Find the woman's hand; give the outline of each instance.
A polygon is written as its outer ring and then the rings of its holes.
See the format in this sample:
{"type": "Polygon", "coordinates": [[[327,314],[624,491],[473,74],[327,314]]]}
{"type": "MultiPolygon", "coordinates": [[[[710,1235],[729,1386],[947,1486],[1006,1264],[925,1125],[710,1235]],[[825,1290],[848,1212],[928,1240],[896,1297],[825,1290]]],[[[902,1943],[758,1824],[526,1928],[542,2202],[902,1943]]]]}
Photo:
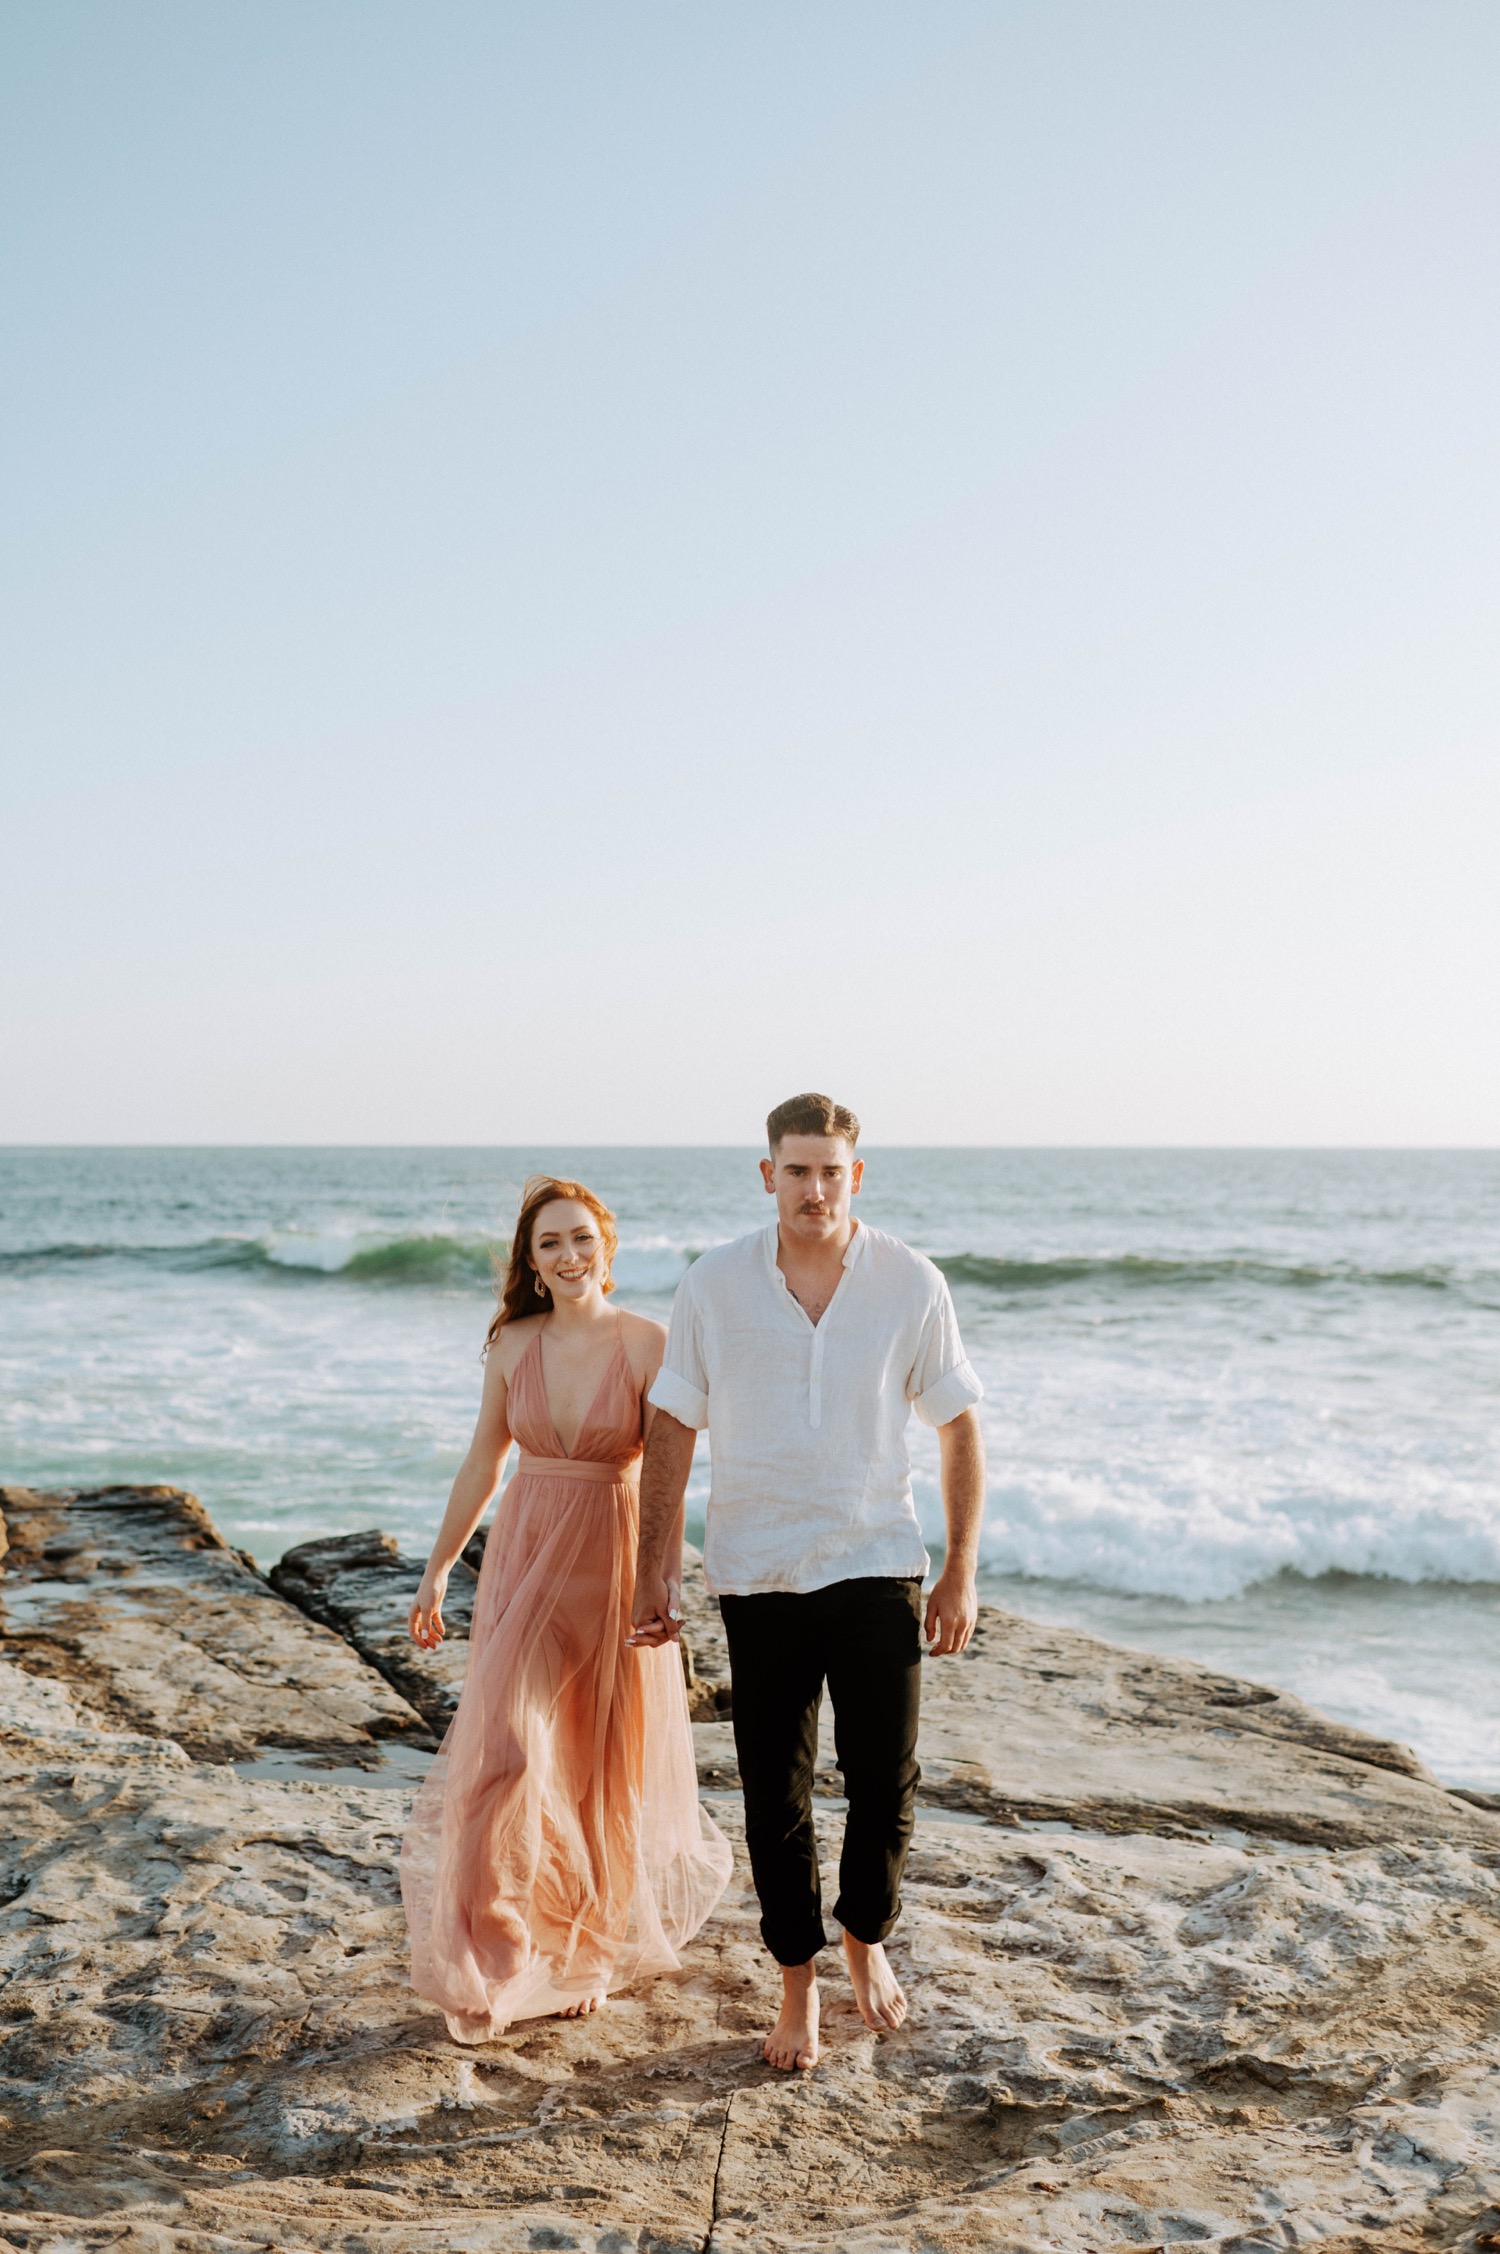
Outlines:
{"type": "Polygon", "coordinates": [[[632,1614],[632,1627],[625,1640],[630,1647],[658,1647],[678,1638],[681,1632],[681,1599],[679,1583],[672,1581],[664,1570],[638,1571],[632,1614]]]}
{"type": "Polygon", "coordinates": [[[435,1650],[444,1639],[446,1631],[440,1614],[449,1576],[449,1569],[435,1570],[430,1563],[425,1571],[409,1615],[409,1631],[414,1641],[424,1649],[435,1650]]]}

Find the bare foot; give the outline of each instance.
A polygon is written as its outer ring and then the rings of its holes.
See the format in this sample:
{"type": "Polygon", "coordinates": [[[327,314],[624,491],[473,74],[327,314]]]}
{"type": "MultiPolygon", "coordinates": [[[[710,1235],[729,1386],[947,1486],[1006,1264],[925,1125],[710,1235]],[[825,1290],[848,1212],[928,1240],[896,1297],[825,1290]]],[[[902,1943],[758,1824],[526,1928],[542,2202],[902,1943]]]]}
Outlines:
{"type": "Polygon", "coordinates": [[[763,2043],[763,2056],[773,2067],[786,2071],[811,2069],[818,2061],[819,1999],[813,1962],[797,1967],[783,1967],[783,2003],[776,2025],[763,2043]]]}
{"type": "Polygon", "coordinates": [[[579,1998],[572,2003],[560,2008],[557,2016],[567,2019],[590,2015],[602,2008],[606,2000],[604,1991],[579,1998]]]}
{"type": "Polygon", "coordinates": [[[899,2027],[907,2015],[907,2000],[891,1968],[882,1944],[867,1945],[845,1931],[841,1939],[858,2009],[866,2025],[877,2030],[891,2030],[899,2027]]]}

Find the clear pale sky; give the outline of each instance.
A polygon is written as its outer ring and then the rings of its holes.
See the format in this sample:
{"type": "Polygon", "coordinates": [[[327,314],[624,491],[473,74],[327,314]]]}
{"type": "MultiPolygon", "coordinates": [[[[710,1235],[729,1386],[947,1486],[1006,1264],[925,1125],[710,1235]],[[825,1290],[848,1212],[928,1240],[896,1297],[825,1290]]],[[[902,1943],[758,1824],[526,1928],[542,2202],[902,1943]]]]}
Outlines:
{"type": "Polygon", "coordinates": [[[751,1142],[768,1104],[800,1086],[828,1087],[884,1142],[1495,1143],[1500,1133],[1500,9],[1490,0],[713,1],[679,5],[482,0],[12,0],[0,10],[0,267],[5,629],[0,671],[0,1140],[751,1142]]]}

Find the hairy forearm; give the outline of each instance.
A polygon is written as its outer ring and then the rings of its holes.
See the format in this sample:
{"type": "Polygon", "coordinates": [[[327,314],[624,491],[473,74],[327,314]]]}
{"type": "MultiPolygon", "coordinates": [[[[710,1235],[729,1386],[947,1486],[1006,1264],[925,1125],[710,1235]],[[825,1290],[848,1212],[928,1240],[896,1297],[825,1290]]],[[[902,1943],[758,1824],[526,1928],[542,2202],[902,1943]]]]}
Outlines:
{"type": "Polygon", "coordinates": [[[985,1457],[983,1439],[976,1413],[971,1408],[940,1430],[941,1482],[947,1534],[946,1563],[958,1565],[971,1574],[977,1565],[985,1495],[985,1457]]]}
{"type": "Polygon", "coordinates": [[[646,1445],[641,1477],[638,1564],[642,1574],[659,1571],[670,1550],[680,1552],[686,1488],[697,1435],[663,1411],[656,1411],[646,1445]]]}

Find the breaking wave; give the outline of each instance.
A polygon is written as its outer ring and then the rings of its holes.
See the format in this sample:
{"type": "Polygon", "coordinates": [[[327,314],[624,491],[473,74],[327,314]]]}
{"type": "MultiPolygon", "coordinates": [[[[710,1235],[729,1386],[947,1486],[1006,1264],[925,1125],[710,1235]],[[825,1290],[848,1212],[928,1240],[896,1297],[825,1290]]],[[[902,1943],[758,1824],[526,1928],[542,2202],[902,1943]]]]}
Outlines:
{"type": "Polygon", "coordinates": [[[1500,1288],[1500,1277],[1460,1277],[1450,1268],[1438,1265],[1392,1270],[1365,1269],[1349,1264],[1316,1265],[1285,1263],[1248,1257],[1168,1258],[1130,1254],[1019,1259],[964,1252],[934,1255],[935,1263],[953,1283],[1001,1293],[1096,1284],[1163,1290],[1185,1290],[1241,1282],[1306,1290],[1335,1284],[1445,1291],[1482,1281],[1500,1288]]]}
{"type": "MultiPolygon", "coordinates": [[[[263,1238],[217,1237],[182,1245],[67,1244],[0,1253],[0,1270],[26,1273],[85,1262],[111,1260],[182,1272],[222,1269],[291,1271],[313,1276],[336,1276],[359,1282],[441,1283],[491,1278],[491,1245],[485,1240],[439,1235],[411,1235],[388,1238],[285,1232],[263,1238]]],[[[503,1256],[506,1247],[501,1242],[492,1248],[503,1256]]]]}
{"type": "MultiPolygon", "coordinates": [[[[1239,1468],[1227,1451],[1214,1462],[1210,1476],[1194,1478],[1188,1466],[1111,1467],[996,1482],[988,1502],[981,1557],[989,1570],[1024,1579],[1071,1582],[1131,1595],[1167,1596],[1189,1604],[1228,1599],[1284,1573],[1311,1582],[1334,1574],[1400,1583],[1500,1583],[1500,1513],[1487,1483],[1441,1473],[1409,1476],[1405,1492],[1395,1494],[1374,1465],[1323,1460],[1320,1478],[1297,1485],[1274,1470],[1257,1481],[1235,1476],[1239,1468]]],[[[932,1533],[940,1532],[941,1516],[931,1507],[932,1533]]]]}
{"type": "MultiPolygon", "coordinates": [[[[261,1238],[221,1236],[181,1245],[138,1245],[78,1242],[0,1252],[0,1272],[29,1274],[91,1262],[118,1261],[166,1271],[258,1270],[358,1284],[440,1287],[492,1286],[497,1262],[503,1266],[510,1250],[506,1238],[466,1237],[437,1232],[384,1237],[374,1232],[347,1233],[286,1230],[261,1238]]],[[[671,1292],[700,1248],[657,1244],[620,1247],[613,1272],[618,1287],[646,1292],[671,1292]]]]}
{"type": "MultiPolygon", "coordinates": [[[[221,1236],[179,1245],[70,1242],[0,1252],[0,1272],[30,1272],[94,1261],[117,1260],[182,1271],[226,1268],[278,1270],[364,1283],[433,1285],[490,1284],[495,1264],[509,1256],[507,1239],[433,1232],[384,1236],[377,1232],[325,1232],[289,1229],[260,1237],[221,1236]]],[[[952,1285],[996,1296],[1087,1288],[1167,1292],[1211,1291],[1235,1284],[1304,1291],[1336,1286],[1484,1296],[1484,1302],[1500,1305],[1500,1276],[1480,1271],[1464,1274],[1444,1265],[1374,1270],[1350,1264],[1310,1265],[1247,1257],[1171,1258],[1133,1254],[1019,1258],[965,1251],[932,1255],[952,1285]]],[[[659,1238],[620,1246],[613,1273],[620,1288],[669,1293],[706,1246],[659,1238]]]]}

